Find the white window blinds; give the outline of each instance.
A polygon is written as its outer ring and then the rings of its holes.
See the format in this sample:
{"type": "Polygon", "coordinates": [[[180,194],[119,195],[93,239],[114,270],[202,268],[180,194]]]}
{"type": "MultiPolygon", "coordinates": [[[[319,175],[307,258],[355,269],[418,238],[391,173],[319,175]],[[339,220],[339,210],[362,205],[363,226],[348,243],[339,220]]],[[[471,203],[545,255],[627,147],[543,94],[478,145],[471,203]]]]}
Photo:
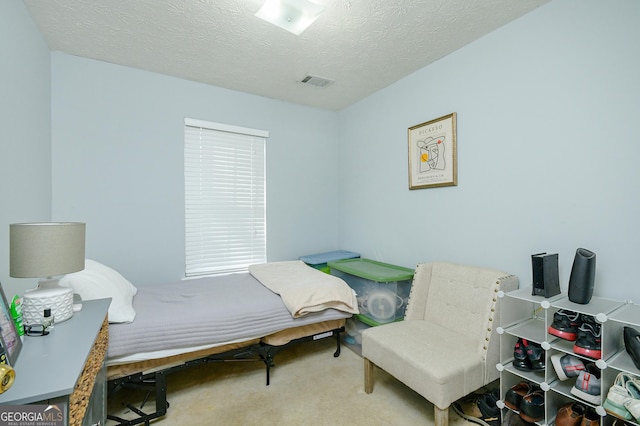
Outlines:
{"type": "Polygon", "coordinates": [[[185,276],[202,275],[246,270],[249,264],[266,262],[265,144],[269,132],[195,120],[185,119],[185,143],[184,156],[185,178],[185,276]]]}

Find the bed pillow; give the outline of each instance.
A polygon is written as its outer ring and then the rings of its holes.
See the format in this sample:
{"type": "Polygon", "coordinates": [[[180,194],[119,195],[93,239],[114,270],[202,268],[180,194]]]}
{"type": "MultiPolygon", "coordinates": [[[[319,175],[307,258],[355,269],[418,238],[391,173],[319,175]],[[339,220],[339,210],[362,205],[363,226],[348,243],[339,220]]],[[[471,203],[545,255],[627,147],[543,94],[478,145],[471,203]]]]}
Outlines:
{"type": "Polygon", "coordinates": [[[133,305],[133,297],[137,292],[137,288],[133,285],[119,273],[112,268],[90,259],[85,259],[85,269],[81,271],[66,275],[60,281],[60,285],[73,288],[74,292],[80,295],[83,300],[89,300],[103,298],[110,298],[112,299],[108,312],[108,321],[111,323],[119,323],[132,322],[136,315],[133,305]]]}

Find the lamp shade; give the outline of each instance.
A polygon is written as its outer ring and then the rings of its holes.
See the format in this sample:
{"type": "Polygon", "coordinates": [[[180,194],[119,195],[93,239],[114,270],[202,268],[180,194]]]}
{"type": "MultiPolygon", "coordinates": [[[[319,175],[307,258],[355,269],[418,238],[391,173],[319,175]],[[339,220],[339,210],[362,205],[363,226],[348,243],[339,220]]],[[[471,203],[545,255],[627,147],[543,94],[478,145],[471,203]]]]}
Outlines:
{"type": "Polygon", "coordinates": [[[73,289],[59,286],[59,276],[85,269],[85,224],[70,222],[46,222],[44,223],[23,223],[10,225],[10,276],[16,278],[40,278],[38,287],[26,291],[23,297],[22,313],[24,326],[44,324],[45,320],[45,313],[49,311],[53,316],[54,321],[61,322],[71,318],[73,314],[73,289]]]}
{"type": "Polygon", "coordinates": [[[84,269],[85,255],[85,223],[69,222],[45,222],[41,223],[19,223],[10,225],[10,276],[16,278],[39,278],[57,276],[79,271],[84,269]]]}

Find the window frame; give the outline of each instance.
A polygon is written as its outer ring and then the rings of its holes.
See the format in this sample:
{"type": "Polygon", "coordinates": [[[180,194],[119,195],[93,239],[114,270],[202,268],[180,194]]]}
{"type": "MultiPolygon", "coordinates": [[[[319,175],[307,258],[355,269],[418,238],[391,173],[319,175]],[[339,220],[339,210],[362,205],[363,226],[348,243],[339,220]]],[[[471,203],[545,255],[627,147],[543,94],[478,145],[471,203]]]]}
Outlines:
{"type": "Polygon", "coordinates": [[[266,142],[269,135],[268,131],[186,118],[184,122],[184,188],[185,278],[246,271],[250,264],[266,262],[266,142]]]}

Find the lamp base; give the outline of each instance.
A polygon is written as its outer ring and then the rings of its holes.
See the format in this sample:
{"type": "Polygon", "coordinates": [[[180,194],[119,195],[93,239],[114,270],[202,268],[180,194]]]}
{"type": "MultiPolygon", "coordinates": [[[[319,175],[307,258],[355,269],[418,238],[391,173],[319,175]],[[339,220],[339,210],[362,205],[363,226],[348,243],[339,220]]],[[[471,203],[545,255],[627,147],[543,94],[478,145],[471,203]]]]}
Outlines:
{"type": "Polygon", "coordinates": [[[43,323],[44,317],[44,310],[50,308],[55,323],[60,323],[72,317],[73,313],[73,289],[68,287],[63,287],[59,286],[59,279],[47,279],[39,282],[37,288],[26,291],[23,297],[22,309],[23,325],[39,325],[43,323]]]}

